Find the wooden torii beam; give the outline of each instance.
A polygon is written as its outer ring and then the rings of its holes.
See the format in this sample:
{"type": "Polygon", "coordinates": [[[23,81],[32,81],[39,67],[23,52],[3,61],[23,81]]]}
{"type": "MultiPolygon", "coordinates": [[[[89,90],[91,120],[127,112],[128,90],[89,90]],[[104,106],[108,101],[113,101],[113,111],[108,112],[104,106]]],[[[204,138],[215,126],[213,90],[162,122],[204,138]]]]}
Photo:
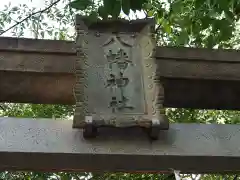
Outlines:
{"type": "MultiPolygon", "coordinates": [[[[0,101],[30,103],[53,104],[74,104],[73,88],[75,81],[74,70],[74,66],[76,55],[74,48],[74,42],[69,41],[41,40],[1,37],[0,40],[0,101]]],[[[161,47],[157,47],[155,56],[157,60],[158,70],[158,75],[161,77],[165,87],[165,99],[164,103],[165,107],[169,107],[223,109],[240,109],[240,105],[238,101],[238,96],[240,89],[240,83],[236,82],[240,79],[240,52],[235,50],[215,50],[187,48],[161,47]]]]}

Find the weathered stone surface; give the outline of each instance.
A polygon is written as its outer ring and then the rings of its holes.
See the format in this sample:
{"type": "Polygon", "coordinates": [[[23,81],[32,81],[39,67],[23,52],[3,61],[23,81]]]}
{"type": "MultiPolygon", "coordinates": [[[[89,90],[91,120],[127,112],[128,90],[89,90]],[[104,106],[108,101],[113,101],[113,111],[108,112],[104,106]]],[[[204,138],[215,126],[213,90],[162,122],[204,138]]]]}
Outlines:
{"type": "Polygon", "coordinates": [[[172,124],[169,130],[160,132],[159,140],[152,142],[144,135],[140,128],[122,129],[99,129],[101,135],[95,139],[86,141],[82,136],[82,130],[76,129],[72,129],[72,120],[54,120],[40,119],[6,118],[0,117],[0,170],[20,170],[43,171],[74,171],[93,172],[97,171],[114,172],[157,172],[170,173],[172,169],[179,170],[184,173],[228,173],[239,172],[239,168],[240,154],[239,150],[240,144],[239,138],[240,134],[240,125],[194,124],[172,124]]]}
{"type": "Polygon", "coordinates": [[[86,116],[92,116],[94,121],[102,120],[104,126],[113,125],[125,126],[128,124],[139,126],[138,122],[142,119],[151,123],[153,118],[157,119],[161,121],[160,115],[163,102],[163,98],[157,98],[160,96],[164,97],[163,88],[160,88],[162,82],[156,76],[156,63],[153,55],[155,50],[155,43],[152,37],[152,28],[154,21],[147,20],[137,21],[132,24],[128,21],[123,21],[126,30],[122,29],[113,31],[114,25],[122,22],[108,22],[100,21],[90,25],[81,17],[77,16],[76,33],[77,31],[76,46],[78,53],[76,61],[76,69],[81,69],[81,71],[76,71],[76,76],[82,76],[82,79],[76,79],[75,94],[76,92],[76,110],[79,110],[78,104],[81,104],[82,112],[75,112],[82,115],[83,119],[74,118],[74,127],[81,128],[86,116]],[[127,30],[134,26],[140,27],[135,32],[127,30]],[[107,23],[113,24],[108,29],[102,25],[107,23]],[[79,83],[85,86],[78,86],[79,83]],[[82,92],[81,96],[78,92],[82,92]]]}
{"type": "MultiPolygon", "coordinates": [[[[0,101],[33,103],[56,104],[75,104],[73,89],[75,84],[75,78],[74,74],[76,53],[74,50],[74,43],[69,41],[36,40],[1,37],[0,40],[0,101]]],[[[238,99],[240,88],[239,82],[240,78],[240,52],[235,50],[215,50],[187,48],[163,47],[157,47],[155,56],[159,71],[157,71],[158,75],[164,83],[165,94],[164,103],[165,107],[207,108],[216,109],[240,109],[240,105],[238,99]]]]}

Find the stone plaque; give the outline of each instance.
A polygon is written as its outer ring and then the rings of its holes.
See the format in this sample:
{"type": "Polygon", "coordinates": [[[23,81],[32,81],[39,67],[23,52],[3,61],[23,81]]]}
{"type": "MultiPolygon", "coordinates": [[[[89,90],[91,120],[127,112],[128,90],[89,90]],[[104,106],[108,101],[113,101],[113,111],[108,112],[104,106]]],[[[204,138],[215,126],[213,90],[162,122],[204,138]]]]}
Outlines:
{"type": "Polygon", "coordinates": [[[154,26],[154,20],[150,20],[120,21],[100,21],[90,24],[82,17],[77,16],[76,25],[77,36],[76,41],[77,56],[76,61],[76,83],[75,90],[76,106],[73,127],[82,128],[87,123],[93,123],[99,126],[113,126],[117,127],[140,126],[148,126],[152,124],[154,119],[156,124],[161,124],[163,112],[161,113],[163,98],[163,89],[159,81],[155,78],[156,66],[154,55],[155,43],[151,33],[154,26]]]}

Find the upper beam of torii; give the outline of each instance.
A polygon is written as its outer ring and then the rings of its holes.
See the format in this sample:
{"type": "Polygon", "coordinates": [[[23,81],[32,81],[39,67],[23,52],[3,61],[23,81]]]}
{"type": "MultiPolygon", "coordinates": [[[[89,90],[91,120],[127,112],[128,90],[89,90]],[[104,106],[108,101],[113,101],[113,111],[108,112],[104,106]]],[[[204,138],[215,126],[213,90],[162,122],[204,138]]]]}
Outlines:
{"type": "MultiPolygon", "coordinates": [[[[48,104],[74,104],[73,88],[75,83],[74,66],[76,55],[74,48],[74,42],[69,41],[49,40],[40,40],[20,38],[4,37],[0,37],[0,102],[7,102],[37,103],[48,104]]],[[[240,104],[238,101],[238,97],[240,86],[236,81],[240,80],[240,52],[235,50],[216,50],[188,48],[162,47],[157,47],[155,56],[159,72],[159,76],[163,79],[165,88],[165,98],[164,103],[165,107],[199,108],[220,109],[240,109],[240,104]]]]}

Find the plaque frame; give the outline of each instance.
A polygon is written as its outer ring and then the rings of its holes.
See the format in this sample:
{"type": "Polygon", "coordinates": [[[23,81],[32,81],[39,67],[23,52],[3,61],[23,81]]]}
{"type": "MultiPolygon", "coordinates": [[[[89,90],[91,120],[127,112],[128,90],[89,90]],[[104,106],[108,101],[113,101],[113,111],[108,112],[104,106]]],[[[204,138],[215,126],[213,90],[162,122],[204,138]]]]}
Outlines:
{"type": "Polygon", "coordinates": [[[74,89],[76,104],[73,122],[73,128],[84,128],[83,134],[85,138],[94,137],[97,135],[97,128],[107,126],[121,128],[137,126],[148,129],[150,137],[157,139],[159,130],[167,130],[170,126],[163,107],[164,95],[164,89],[160,79],[157,76],[157,66],[155,60],[155,55],[156,43],[154,39],[154,27],[155,23],[153,19],[142,19],[130,21],[124,20],[110,20],[104,21],[102,20],[92,23],[85,17],[78,15],[76,17],[76,30],[77,36],[75,41],[77,56],[75,64],[76,78],[76,83],[74,89]]]}

